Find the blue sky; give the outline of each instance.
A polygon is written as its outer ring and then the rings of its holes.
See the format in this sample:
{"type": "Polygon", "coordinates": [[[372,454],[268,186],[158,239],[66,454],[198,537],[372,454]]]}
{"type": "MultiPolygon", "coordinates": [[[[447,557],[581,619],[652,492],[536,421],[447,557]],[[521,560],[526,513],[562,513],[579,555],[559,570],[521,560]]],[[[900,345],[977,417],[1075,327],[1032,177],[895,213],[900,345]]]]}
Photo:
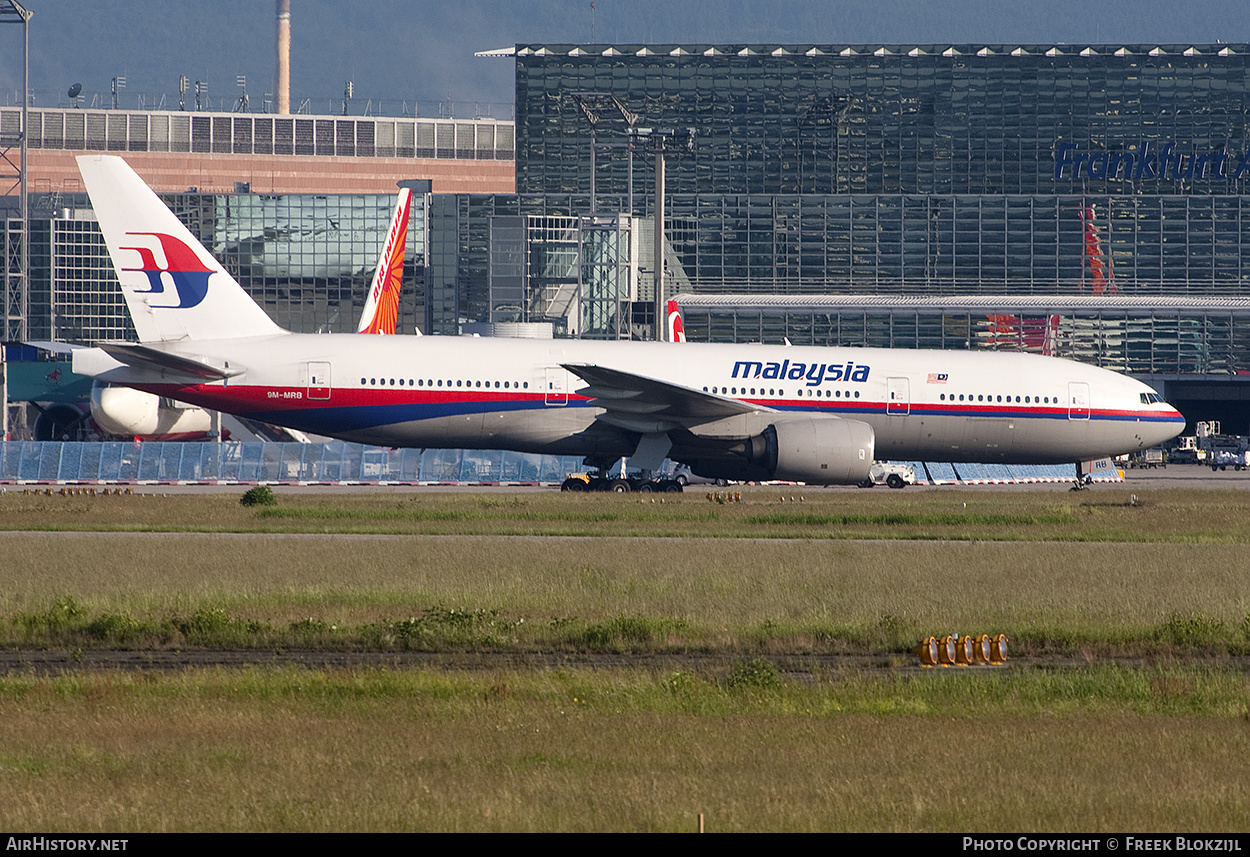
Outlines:
{"type": "MultiPolygon", "coordinates": [[[[932,44],[937,43],[1250,43],[1250,18],[1245,0],[1137,0],[1036,0],[870,0],[594,0],[593,21],[596,41],[620,43],[723,42],[932,44]]],[[[510,60],[474,58],[473,51],[529,42],[585,43],[591,40],[592,13],[590,0],[457,0],[375,0],[371,2],[292,1],[292,100],[310,99],[313,112],[337,111],[346,79],[354,82],[356,100],[422,101],[424,114],[440,99],[494,106],[483,110],[496,116],[511,115],[513,66],[510,60]]],[[[113,76],[127,77],[121,106],[135,108],[141,95],[150,107],[161,95],[176,104],[178,75],[208,81],[210,98],[231,100],[239,94],[235,76],[245,74],[254,110],[274,85],[274,3],[270,0],[21,0],[35,14],[31,24],[31,82],[39,107],[66,103],[65,92],[75,81],[106,105],[113,76]]],[[[20,85],[20,26],[0,26],[0,104],[16,104],[20,85]]]]}

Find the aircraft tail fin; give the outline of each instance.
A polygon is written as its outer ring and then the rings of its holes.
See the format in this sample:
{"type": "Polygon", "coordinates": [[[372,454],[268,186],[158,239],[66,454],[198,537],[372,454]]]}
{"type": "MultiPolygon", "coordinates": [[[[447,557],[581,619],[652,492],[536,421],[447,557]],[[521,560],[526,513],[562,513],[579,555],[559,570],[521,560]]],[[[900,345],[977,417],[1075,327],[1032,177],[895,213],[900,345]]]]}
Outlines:
{"type": "Polygon", "coordinates": [[[1081,210],[1081,218],[1084,222],[1085,247],[1084,252],[1085,265],[1089,272],[1092,291],[1095,295],[1114,294],[1117,290],[1113,272],[1110,267],[1111,258],[1109,253],[1105,254],[1106,262],[1104,262],[1104,253],[1100,236],[1100,227],[1097,225],[1094,206],[1090,206],[1081,210]]]}
{"type": "Polygon", "coordinates": [[[676,301],[671,299],[667,301],[667,330],[668,334],[667,339],[671,342],[685,342],[686,340],[682,318],[676,301]]]}
{"type": "Polygon", "coordinates": [[[400,193],[358,327],[358,333],[385,334],[395,334],[396,330],[411,199],[411,191],[405,187],[400,193]]]}
{"type": "Polygon", "coordinates": [[[284,333],[247,293],[120,157],[107,155],[87,155],[76,158],[140,341],[145,342],[231,338],[284,333]]]}

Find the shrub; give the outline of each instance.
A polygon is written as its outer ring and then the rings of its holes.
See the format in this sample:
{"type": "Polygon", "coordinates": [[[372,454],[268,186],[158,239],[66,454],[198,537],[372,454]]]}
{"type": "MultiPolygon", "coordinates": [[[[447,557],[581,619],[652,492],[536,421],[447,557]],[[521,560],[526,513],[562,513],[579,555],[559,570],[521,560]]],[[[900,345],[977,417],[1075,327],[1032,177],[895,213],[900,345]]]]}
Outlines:
{"type": "Polygon", "coordinates": [[[263,485],[259,485],[248,490],[241,498],[240,503],[245,506],[273,506],[277,504],[277,499],[269,486],[263,485]]]}
{"type": "Polygon", "coordinates": [[[68,632],[81,626],[85,612],[72,597],[67,595],[60,598],[46,612],[36,613],[18,613],[13,618],[13,623],[30,635],[52,634],[68,632]]]}
{"type": "Polygon", "coordinates": [[[779,671],[773,663],[763,658],[756,657],[737,661],[732,668],[726,680],[726,685],[731,688],[774,688],[781,685],[781,676],[779,671]]]}
{"type": "Polygon", "coordinates": [[[506,647],[515,643],[511,623],[502,620],[496,610],[452,608],[436,605],[427,609],[422,616],[371,624],[361,629],[366,645],[411,650],[445,646],[506,647]]]}
{"type": "Polygon", "coordinates": [[[140,623],[128,614],[120,613],[104,613],[87,624],[85,629],[88,635],[98,640],[122,644],[130,642],[140,637],[140,623]]]}
{"type": "Polygon", "coordinates": [[[1215,644],[1226,642],[1227,634],[1223,621],[1197,613],[1187,615],[1174,613],[1161,628],[1158,633],[1159,638],[1180,646],[1195,646],[1215,644]]]}

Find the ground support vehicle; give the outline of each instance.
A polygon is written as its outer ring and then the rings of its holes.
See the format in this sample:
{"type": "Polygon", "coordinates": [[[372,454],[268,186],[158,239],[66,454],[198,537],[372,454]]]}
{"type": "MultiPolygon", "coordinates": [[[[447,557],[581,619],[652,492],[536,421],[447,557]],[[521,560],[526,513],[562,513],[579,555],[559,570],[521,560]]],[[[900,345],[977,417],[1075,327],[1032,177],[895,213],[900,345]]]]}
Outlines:
{"type": "Polygon", "coordinates": [[[1177,444],[1168,451],[1167,458],[1172,464],[1198,464],[1204,456],[1199,450],[1196,437],[1191,435],[1176,438],[1177,444]]]}
{"type": "Polygon", "coordinates": [[[1209,461],[1212,471],[1224,471],[1231,467],[1236,471],[1246,469],[1250,464],[1250,453],[1244,452],[1239,453],[1226,450],[1213,451],[1209,461]]]}
{"type": "Polygon", "coordinates": [[[1137,468],[1141,469],[1167,467],[1167,458],[1162,448],[1155,447],[1146,449],[1129,456],[1128,464],[1130,468],[1137,468]]]}
{"type": "Polygon", "coordinates": [[[699,476],[693,473],[687,465],[676,465],[666,477],[679,482],[682,486],[695,485],[713,485],[723,487],[729,484],[728,480],[721,478],[712,478],[699,476]]]}
{"type": "Polygon", "coordinates": [[[870,488],[880,484],[884,484],[893,489],[901,489],[916,482],[914,468],[908,465],[885,462],[874,462],[870,469],[869,477],[859,484],[860,488],[870,488]]]}

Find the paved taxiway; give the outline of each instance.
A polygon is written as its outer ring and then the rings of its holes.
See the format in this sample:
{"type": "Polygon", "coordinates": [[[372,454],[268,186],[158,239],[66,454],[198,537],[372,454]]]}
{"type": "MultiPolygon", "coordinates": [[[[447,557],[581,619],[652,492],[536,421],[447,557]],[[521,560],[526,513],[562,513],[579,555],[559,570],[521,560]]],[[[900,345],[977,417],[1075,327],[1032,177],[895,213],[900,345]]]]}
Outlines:
{"type": "MultiPolygon", "coordinates": [[[[1175,465],[1164,468],[1126,470],[1124,482],[1095,483],[1089,490],[1185,488],[1203,490],[1250,490],[1250,471],[1213,471],[1207,467],[1195,465],[1175,465]]],[[[272,485],[276,492],[291,492],[337,494],[382,493],[404,494],[429,492],[436,493],[538,493],[558,490],[558,486],[518,485],[272,485]]],[[[1045,483],[913,485],[902,492],[951,490],[1006,491],[1043,491],[1062,492],[1071,490],[1070,482],[1045,483]]],[[[244,484],[192,485],[149,484],[128,486],[133,493],[156,494],[192,494],[241,493],[253,486],[244,484]]],[[[850,486],[836,486],[817,488],[794,485],[747,486],[752,492],[773,490],[787,494],[801,489],[807,491],[840,491],[857,492],[864,490],[850,486]]],[[[63,485],[0,485],[0,491],[21,492],[25,490],[43,492],[47,487],[57,493],[63,485]]],[[[686,489],[687,494],[700,496],[710,491],[743,490],[739,487],[719,488],[694,484],[686,489]]],[[[888,488],[879,485],[874,491],[889,492],[888,488]]],[[[81,485],[65,487],[94,487],[81,485]]]]}

